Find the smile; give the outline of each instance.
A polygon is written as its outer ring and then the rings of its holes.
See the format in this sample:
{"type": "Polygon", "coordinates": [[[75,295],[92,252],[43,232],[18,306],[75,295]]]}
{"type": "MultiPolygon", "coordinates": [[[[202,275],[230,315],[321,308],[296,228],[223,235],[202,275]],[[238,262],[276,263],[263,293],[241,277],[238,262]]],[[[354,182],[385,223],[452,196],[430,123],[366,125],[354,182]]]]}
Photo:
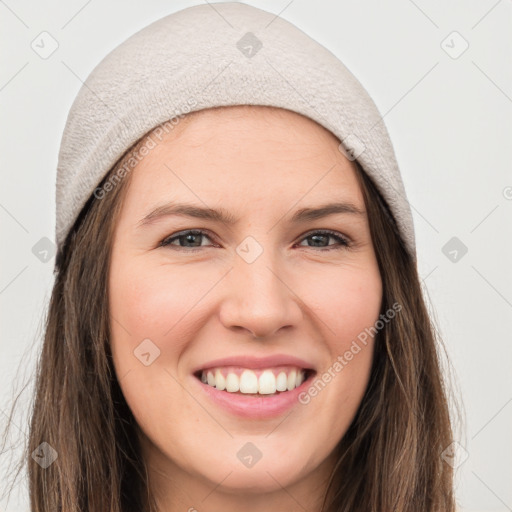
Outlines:
{"type": "Polygon", "coordinates": [[[267,420],[281,415],[300,404],[299,396],[310,384],[316,374],[316,370],[294,366],[286,366],[251,369],[238,366],[221,367],[217,366],[195,371],[192,378],[200,388],[199,391],[216,406],[229,413],[239,417],[254,420],[267,420]]]}
{"type": "Polygon", "coordinates": [[[221,391],[225,391],[231,393],[261,395],[273,395],[283,392],[291,391],[300,386],[307,378],[310,372],[309,370],[297,367],[287,366],[259,369],[252,369],[232,366],[230,367],[219,367],[206,369],[196,373],[202,382],[221,391]]]}

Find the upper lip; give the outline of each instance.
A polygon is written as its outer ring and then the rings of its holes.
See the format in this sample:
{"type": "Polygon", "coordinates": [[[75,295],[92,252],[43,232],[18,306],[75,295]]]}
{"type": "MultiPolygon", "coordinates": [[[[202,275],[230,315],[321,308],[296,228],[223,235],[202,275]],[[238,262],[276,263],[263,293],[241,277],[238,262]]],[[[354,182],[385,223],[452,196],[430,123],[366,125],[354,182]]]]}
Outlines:
{"type": "Polygon", "coordinates": [[[282,354],[277,354],[263,357],[258,357],[247,355],[234,356],[221,358],[206,362],[197,367],[193,371],[193,373],[210,368],[226,366],[237,366],[250,369],[272,368],[273,367],[289,365],[298,367],[302,369],[314,370],[312,364],[302,359],[295,356],[282,354]]]}

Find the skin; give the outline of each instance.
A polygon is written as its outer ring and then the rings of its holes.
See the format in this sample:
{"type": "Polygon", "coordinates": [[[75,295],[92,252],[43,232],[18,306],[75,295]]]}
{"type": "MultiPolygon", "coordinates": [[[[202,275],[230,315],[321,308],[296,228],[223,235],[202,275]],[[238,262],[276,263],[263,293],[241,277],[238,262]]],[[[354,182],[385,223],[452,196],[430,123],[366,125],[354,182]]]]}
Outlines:
{"type": "Polygon", "coordinates": [[[219,407],[203,394],[191,370],[213,359],[233,355],[291,354],[309,361],[321,376],[346,351],[359,334],[378,320],[381,306],[382,286],[362,196],[352,163],[339,151],[336,137],[312,120],[290,111],[266,107],[234,107],[201,111],[185,118],[156,145],[134,169],[115,230],[109,284],[113,356],[116,373],[125,397],[137,421],[152,490],[162,511],[246,511],[253,512],[318,510],[334,460],[333,451],[353,420],[367,386],[373,355],[373,338],[307,405],[299,404],[274,419],[242,419],[219,407]],[[169,215],[138,227],[139,221],[157,206],[170,201],[224,209],[240,219],[236,224],[169,215]],[[340,213],[294,225],[289,220],[300,208],[315,207],[333,201],[348,202],[362,210],[363,214],[340,213]],[[249,235],[260,244],[264,252],[250,265],[235,250],[249,235]],[[142,340],[150,338],[161,354],[147,367],[133,355],[142,340]],[[255,444],[263,456],[251,469],[243,466],[236,454],[247,442],[255,444]],[[208,233],[191,239],[174,239],[173,245],[158,246],[164,239],[188,229],[203,229],[208,233]],[[327,234],[316,243],[310,236],[319,229],[333,230],[351,241],[349,249],[327,234]]]}

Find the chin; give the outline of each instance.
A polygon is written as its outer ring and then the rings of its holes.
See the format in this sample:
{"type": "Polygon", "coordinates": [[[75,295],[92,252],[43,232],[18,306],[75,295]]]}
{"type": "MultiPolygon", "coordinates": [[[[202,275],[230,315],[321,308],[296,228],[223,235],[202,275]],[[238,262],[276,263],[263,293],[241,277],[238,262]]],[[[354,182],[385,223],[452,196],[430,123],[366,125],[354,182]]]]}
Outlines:
{"type": "Polygon", "coordinates": [[[286,467],[277,467],[276,464],[269,463],[263,465],[261,459],[258,464],[252,468],[236,467],[226,467],[225,471],[215,471],[208,475],[205,475],[217,485],[222,482],[216,490],[230,494],[238,494],[242,493],[263,494],[281,491],[283,487],[287,487],[297,481],[301,477],[297,474],[292,472],[292,468],[288,460],[286,467]]]}

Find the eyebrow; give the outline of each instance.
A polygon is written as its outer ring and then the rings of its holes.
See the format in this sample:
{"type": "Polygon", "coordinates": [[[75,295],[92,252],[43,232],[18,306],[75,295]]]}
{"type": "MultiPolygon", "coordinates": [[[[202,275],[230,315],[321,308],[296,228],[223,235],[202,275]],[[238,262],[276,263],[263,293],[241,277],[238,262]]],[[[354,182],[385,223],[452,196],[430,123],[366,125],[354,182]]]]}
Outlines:
{"type": "MultiPolygon", "coordinates": [[[[137,226],[140,227],[151,224],[160,219],[172,215],[196,218],[220,222],[230,225],[236,224],[240,219],[234,216],[223,208],[218,209],[214,209],[183,203],[168,203],[157,207],[145,216],[138,222],[137,226]]],[[[350,203],[338,202],[324,204],[316,207],[307,207],[296,211],[289,222],[293,224],[299,224],[337,214],[348,214],[362,216],[367,212],[350,203]]]]}

